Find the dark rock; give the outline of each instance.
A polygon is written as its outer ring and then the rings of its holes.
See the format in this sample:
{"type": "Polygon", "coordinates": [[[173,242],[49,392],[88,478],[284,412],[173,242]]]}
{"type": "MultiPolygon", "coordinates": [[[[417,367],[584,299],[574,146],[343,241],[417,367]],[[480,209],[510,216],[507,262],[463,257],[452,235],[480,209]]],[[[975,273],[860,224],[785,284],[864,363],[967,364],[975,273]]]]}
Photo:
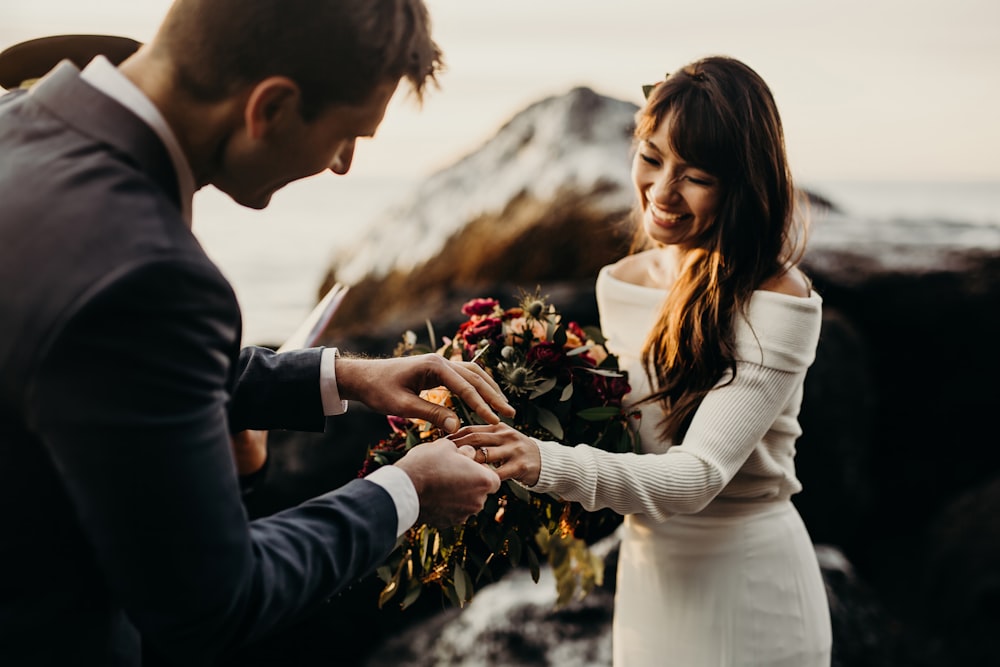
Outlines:
{"type": "Polygon", "coordinates": [[[960,496],[932,518],[913,557],[919,565],[912,589],[907,597],[910,618],[917,628],[941,638],[938,644],[940,664],[950,658],[956,664],[991,664],[1000,654],[1000,636],[996,633],[1000,625],[1000,521],[1000,476],[994,476],[991,480],[960,496]]]}
{"type": "Polygon", "coordinates": [[[796,471],[804,490],[792,498],[815,543],[835,544],[849,551],[863,547],[863,523],[871,510],[875,490],[871,462],[874,443],[871,433],[876,417],[877,396],[874,386],[868,345],[855,326],[836,308],[825,306],[820,339],[815,360],[807,375],[800,418],[803,433],[796,444],[796,471]]]}

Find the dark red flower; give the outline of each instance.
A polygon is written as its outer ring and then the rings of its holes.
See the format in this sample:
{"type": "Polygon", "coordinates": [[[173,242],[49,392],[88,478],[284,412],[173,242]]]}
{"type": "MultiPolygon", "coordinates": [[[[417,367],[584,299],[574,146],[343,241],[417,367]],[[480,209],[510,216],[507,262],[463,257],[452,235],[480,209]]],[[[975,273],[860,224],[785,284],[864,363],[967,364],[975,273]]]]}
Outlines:
{"type": "Polygon", "coordinates": [[[543,342],[533,346],[529,350],[526,355],[526,360],[528,364],[539,368],[549,370],[558,368],[565,358],[565,354],[562,347],[552,342],[543,342]]]}
{"type": "Polygon", "coordinates": [[[468,316],[483,315],[490,315],[500,303],[495,299],[489,298],[476,298],[465,303],[462,307],[462,313],[468,316]]]}
{"type": "Polygon", "coordinates": [[[404,434],[413,426],[412,422],[408,419],[392,415],[388,415],[387,420],[392,430],[397,433],[404,434]]]}
{"type": "Polygon", "coordinates": [[[620,406],[624,397],[632,390],[626,377],[610,377],[598,374],[591,374],[591,389],[593,393],[603,405],[614,406],[620,406]]]}
{"type": "Polygon", "coordinates": [[[582,342],[588,340],[588,336],[581,326],[575,321],[571,321],[566,325],[569,331],[579,338],[582,342]]]}
{"type": "Polygon", "coordinates": [[[481,319],[467,322],[462,325],[459,330],[460,334],[467,344],[474,346],[481,340],[485,339],[491,342],[498,342],[502,334],[502,323],[499,318],[491,317],[484,317],[481,319]]]}

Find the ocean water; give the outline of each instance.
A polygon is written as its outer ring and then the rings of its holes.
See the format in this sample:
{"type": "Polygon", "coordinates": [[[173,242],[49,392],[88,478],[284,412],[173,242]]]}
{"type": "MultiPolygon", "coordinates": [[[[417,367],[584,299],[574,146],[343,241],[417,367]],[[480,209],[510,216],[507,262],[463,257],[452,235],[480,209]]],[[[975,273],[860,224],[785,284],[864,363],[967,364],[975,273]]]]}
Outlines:
{"type": "MultiPolygon", "coordinates": [[[[269,208],[257,212],[242,208],[217,191],[208,189],[195,196],[195,231],[205,248],[233,284],[244,314],[244,344],[278,344],[290,335],[319,299],[318,291],[331,254],[336,246],[351,243],[359,238],[379,214],[404,198],[421,179],[320,176],[290,185],[276,195],[269,208]]],[[[946,221],[1000,227],[1000,182],[955,182],[951,183],[905,182],[824,182],[799,184],[834,202],[848,217],[877,221],[894,220],[946,221]]]]}

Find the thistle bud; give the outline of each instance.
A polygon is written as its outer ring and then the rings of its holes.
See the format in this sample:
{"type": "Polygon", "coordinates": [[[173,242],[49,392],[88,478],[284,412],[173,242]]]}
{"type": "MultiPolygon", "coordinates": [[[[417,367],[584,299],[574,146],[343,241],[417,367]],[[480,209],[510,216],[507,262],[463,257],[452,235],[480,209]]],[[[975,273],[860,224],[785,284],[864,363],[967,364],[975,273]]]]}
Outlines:
{"type": "Polygon", "coordinates": [[[528,378],[528,369],[519,366],[512,369],[508,377],[509,384],[515,387],[522,387],[525,385],[528,378]]]}
{"type": "Polygon", "coordinates": [[[535,299],[525,303],[525,310],[529,316],[535,319],[540,319],[545,312],[547,306],[545,302],[539,299],[535,299]]]}

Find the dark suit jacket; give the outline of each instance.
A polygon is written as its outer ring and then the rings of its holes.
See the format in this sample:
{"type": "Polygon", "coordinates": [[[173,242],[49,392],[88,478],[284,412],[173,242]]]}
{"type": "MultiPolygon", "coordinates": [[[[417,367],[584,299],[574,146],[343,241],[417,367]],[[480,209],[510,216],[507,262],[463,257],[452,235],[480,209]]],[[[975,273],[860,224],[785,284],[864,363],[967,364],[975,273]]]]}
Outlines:
{"type": "Polygon", "coordinates": [[[239,350],[240,312],[231,287],[205,254],[180,216],[175,174],[165,149],[152,130],[130,112],[82,81],[76,69],[65,62],[31,90],[0,97],[0,665],[131,665],[140,663],[143,648],[178,664],[200,665],[272,630],[361,576],[387,555],[395,540],[396,512],[388,493],[364,479],[272,517],[249,523],[242,505],[228,435],[244,428],[322,430],[318,349],[278,356],[263,349],[239,350]]]}

